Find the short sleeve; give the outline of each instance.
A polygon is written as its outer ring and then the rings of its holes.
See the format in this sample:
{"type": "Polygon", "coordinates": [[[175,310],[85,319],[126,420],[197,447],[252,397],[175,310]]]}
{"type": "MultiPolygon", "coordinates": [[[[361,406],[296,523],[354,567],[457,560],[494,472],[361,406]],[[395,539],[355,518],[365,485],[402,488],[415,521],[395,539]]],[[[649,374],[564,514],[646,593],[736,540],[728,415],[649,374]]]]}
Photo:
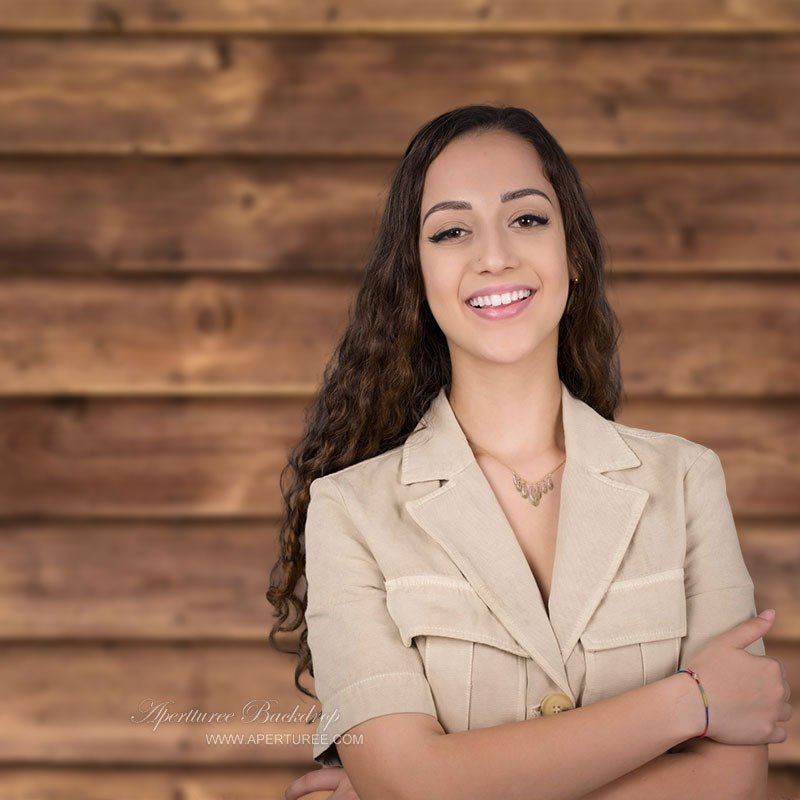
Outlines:
{"type": "MultiPolygon", "coordinates": [[[[754,584],[744,562],[730,504],[727,495],[725,477],[720,459],[713,450],[706,448],[689,468],[684,479],[686,523],[686,550],[684,570],[687,618],[687,634],[682,641],[679,668],[691,667],[694,656],[714,637],[755,616],[754,584]]],[[[763,639],[759,638],[744,649],[754,655],[766,655],[763,639]]]]}
{"type": "Polygon", "coordinates": [[[313,747],[313,759],[324,766],[341,766],[334,740],[353,726],[373,717],[400,712],[421,712],[436,716],[435,706],[418,648],[404,646],[397,627],[387,610],[384,577],[367,543],[353,522],[338,485],[327,476],[312,481],[304,536],[307,591],[306,623],[314,673],[314,688],[322,708],[313,747]]]}

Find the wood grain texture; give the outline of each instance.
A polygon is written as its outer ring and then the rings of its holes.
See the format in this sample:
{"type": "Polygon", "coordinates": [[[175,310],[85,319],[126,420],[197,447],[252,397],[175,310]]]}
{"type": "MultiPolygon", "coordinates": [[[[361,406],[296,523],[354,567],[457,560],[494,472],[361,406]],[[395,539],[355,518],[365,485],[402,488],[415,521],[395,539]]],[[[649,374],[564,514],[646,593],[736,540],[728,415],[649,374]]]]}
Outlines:
{"type": "MultiPolygon", "coordinates": [[[[44,769],[33,767],[0,767],[0,795],[6,800],[279,800],[283,792],[296,778],[319,767],[312,761],[301,765],[228,765],[180,767],[108,767],[85,765],[48,767],[44,769]]],[[[777,787],[800,785],[800,780],[791,783],[793,777],[785,770],[776,772],[777,787]]],[[[305,794],[302,800],[325,800],[332,795],[330,791],[305,794]]]]}
{"type": "MultiPolygon", "coordinates": [[[[278,524],[274,519],[248,520],[169,521],[148,523],[101,521],[56,521],[49,523],[8,521],[0,525],[0,639],[55,640],[140,639],[154,641],[250,641],[264,644],[275,621],[275,611],[266,599],[270,571],[278,553],[278,524]]],[[[280,635],[293,641],[297,632],[280,635]]],[[[305,585],[302,581],[296,593],[301,594],[305,585]]]]}
{"type": "MultiPolygon", "coordinates": [[[[395,164],[393,159],[358,159],[267,157],[51,157],[44,162],[37,158],[0,158],[0,275],[144,273],[282,273],[360,276],[372,246],[395,164]]],[[[715,273],[737,273],[757,279],[768,272],[796,276],[800,273],[800,205],[797,201],[800,161],[721,158],[698,160],[676,156],[668,159],[575,157],[574,161],[606,247],[609,268],[615,275],[665,273],[697,276],[715,273]]]]}
{"type": "Polygon", "coordinates": [[[92,385],[99,394],[124,393],[134,395],[211,395],[282,394],[294,391],[309,391],[317,384],[347,321],[348,306],[353,300],[356,284],[323,277],[279,279],[263,276],[223,278],[196,276],[158,278],[147,276],[135,280],[81,278],[53,279],[7,278],[0,299],[0,325],[7,333],[0,335],[7,354],[0,371],[6,373],[5,393],[92,393],[92,385]]]}
{"type": "Polygon", "coordinates": [[[425,35],[347,35],[325,37],[298,34],[293,36],[147,37],[65,37],[54,48],[49,37],[10,37],[1,47],[0,153],[226,153],[322,155],[401,155],[412,132],[447,108],[467,103],[501,102],[531,108],[571,155],[673,155],[795,157],[800,153],[800,105],[785,100],[800,94],[800,36],[744,35],[740,36],[494,35],[471,37],[440,33],[434,43],[425,35]]]}
{"type": "MultiPolygon", "coordinates": [[[[0,728],[0,751],[5,762],[28,762],[102,764],[284,764],[311,762],[312,738],[317,721],[309,722],[320,710],[319,702],[301,693],[294,685],[295,656],[277,652],[260,643],[253,645],[185,643],[127,645],[123,643],[78,644],[50,642],[42,644],[5,644],[0,659],[0,682],[15,699],[4,704],[3,724],[0,728]],[[206,739],[206,734],[243,735],[243,739],[206,739]],[[250,733],[282,737],[250,741],[250,733]]],[[[301,684],[313,690],[313,681],[306,672],[301,684]]]]}
{"type": "MultiPolygon", "coordinates": [[[[139,278],[64,276],[46,278],[8,276],[3,280],[0,304],[0,396],[54,394],[216,396],[279,395],[294,392],[313,393],[353,310],[358,286],[357,280],[322,276],[145,276],[139,278]]],[[[609,279],[609,298],[623,326],[620,347],[627,395],[681,399],[746,398],[791,398],[800,394],[800,280],[787,277],[648,277],[622,276],[609,279]]]]}
{"type": "Polygon", "coordinates": [[[422,31],[434,33],[503,31],[508,32],[581,32],[585,31],[630,32],[784,32],[800,30],[800,13],[793,0],[740,0],[726,3],[710,0],[634,3],[623,0],[562,0],[558,3],[530,3],[523,0],[495,0],[488,2],[445,0],[432,4],[419,0],[376,4],[363,0],[340,3],[309,0],[303,4],[303,13],[281,0],[98,0],[4,0],[0,13],[0,31],[87,31],[124,33],[174,31],[187,32],[231,31],[292,33],[303,32],[333,33],[359,31],[377,32],[422,31]]]}

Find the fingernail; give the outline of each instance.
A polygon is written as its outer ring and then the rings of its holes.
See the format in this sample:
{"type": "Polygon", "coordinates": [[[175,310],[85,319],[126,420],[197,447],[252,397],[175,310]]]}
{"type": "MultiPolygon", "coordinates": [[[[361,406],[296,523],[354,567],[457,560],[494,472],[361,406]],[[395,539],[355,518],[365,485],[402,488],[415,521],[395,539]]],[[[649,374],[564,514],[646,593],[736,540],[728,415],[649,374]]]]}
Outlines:
{"type": "Polygon", "coordinates": [[[769,620],[775,617],[775,609],[768,609],[763,611],[759,615],[759,617],[769,620]]]}

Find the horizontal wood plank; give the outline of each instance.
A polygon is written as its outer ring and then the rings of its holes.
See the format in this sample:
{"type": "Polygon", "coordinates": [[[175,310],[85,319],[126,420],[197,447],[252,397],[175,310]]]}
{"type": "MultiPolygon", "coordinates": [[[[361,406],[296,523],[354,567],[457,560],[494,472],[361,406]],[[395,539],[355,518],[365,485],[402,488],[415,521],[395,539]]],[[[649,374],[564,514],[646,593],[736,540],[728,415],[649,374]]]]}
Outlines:
{"type": "Polygon", "coordinates": [[[608,297],[621,322],[620,354],[627,396],[654,395],[678,398],[719,399],[722,408],[731,396],[758,398],[767,403],[773,398],[797,396],[800,385],[800,314],[800,281],[753,276],[748,278],[615,279],[610,284],[608,297]]]}
{"type": "Polygon", "coordinates": [[[419,0],[373,4],[365,0],[337,4],[315,0],[304,3],[302,14],[293,6],[277,0],[172,0],[168,4],[142,0],[107,0],[101,4],[87,0],[4,0],[0,14],[0,30],[12,31],[181,32],[322,32],[470,32],[499,31],[511,33],[526,32],[735,32],[740,31],[783,32],[800,30],[800,14],[793,0],[739,0],[735,4],[706,0],[677,3],[632,3],[621,0],[565,0],[552,4],[531,4],[518,0],[497,0],[480,4],[461,0],[443,0],[431,5],[419,0]]]}
{"type": "MultiPolygon", "coordinates": [[[[291,782],[307,772],[318,769],[318,765],[309,759],[307,763],[294,766],[272,765],[227,765],[162,768],[97,766],[39,767],[0,767],[0,795],[6,800],[278,800],[291,782]]],[[[776,786],[796,785],[787,783],[790,778],[784,768],[774,764],[776,786]]],[[[332,795],[330,790],[303,794],[303,800],[325,800],[332,795]]]]}
{"type": "MultiPolygon", "coordinates": [[[[310,762],[317,721],[309,722],[320,710],[319,702],[301,693],[293,684],[297,656],[277,652],[267,643],[250,645],[184,644],[127,645],[116,643],[86,645],[50,642],[37,645],[5,644],[0,657],[0,680],[7,697],[0,715],[0,761],[105,764],[179,764],[252,763],[281,765],[310,762]],[[244,736],[240,739],[207,739],[206,734],[244,736]],[[250,739],[250,735],[271,735],[272,739],[250,739]],[[166,715],[185,712],[183,719],[166,715]]],[[[306,672],[300,682],[313,691],[313,681],[306,672]]]]}
{"type": "Polygon", "coordinates": [[[191,277],[148,278],[72,278],[58,279],[9,278],[0,282],[0,340],[6,343],[7,358],[0,364],[0,376],[17,376],[10,383],[0,377],[1,394],[112,394],[121,392],[138,395],[250,394],[308,392],[318,381],[346,325],[348,308],[356,292],[355,280],[281,278],[269,276],[191,277]],[[21,329],[35,333],[26,341],[21,329]]]}
{"type": "Polygon", "coordinates": [[[0,95],[0,153],[215,153],[379,155],[399,156],[418,127],[447,109],[467,103],[497,102],[531,108],[571,155],[730,155],[797,156],[800,152],[800,106],[785,99],[797,95],[800,70],[800,36],[718,36],[490,35],[475,37],[444,33],[435,36],[411,35],[272,36],[138,37],[73,36],[59,39],[57,48],[48,36],[7,37],[0,52],[3,91],[0,95]]]}
{"type": "MultiPolygon", "coordinates": [[[[124,278],[65,276],[42,278],[10,277],[0,280],[0,339],[6,356],[0,363],[0,396],[41,395],[270,395],[314,391],[345,327],[359,287],[355,278],[241,276],[187,276],[124,278]]],[[[609,299],[623,326],[620,348],[627,394],[692,399],[747,397],[755,399],[790,398],[800,395],[800,315],[800,280],[787,277],[619,277],[609,279],[609,299]]]]}
{"type": "MultiPolygon", "coordinates": [[[[299,692],[285,677],[294,657],[270,652],[265,645],[85,645],[49,643],[45,644],[6,644],[0,656],[0,683],[5,690],[0,729],[0,761],[63,764],[171,765],[252,764],[290,765],[312,764],[312,737],[317,725],[303,722],[319,710],[319,703],[299,692]],[[155,726],[147,711],[169,700],[168,711],[231,714],[227,722],[165,720],[155,726]],[[268,698],[271,714],[293,714],[296,721],[244,722],[268,698]],[[209,744],[205,736],[219,733],[244,734],[241,743],[209,744]],[[249,743],[250,733],[284,737],[249,743]]],[[[785,742],[770,746],[770,760],[775,764],[800,762],[800,725],[796,716],[785,724],[790,737],[785,742]]],[[[767,643],[768,653],[784,662],[789,683],[796,693],[800,683],[800,647],[767,643]]],[[[306,673],[303,685],[314,685],[306,673]]]]}
{"type": "MultiPolygon", "coordinates": [[[[5,478],[0,484],[0,506],[5,517],[16,515],[145,518],[276,515],[283,509],[278,480],[290,448],[299,440],[307,399],[136,399],[114,400],[65,398],[54,400],[5,400],[2,405],[3,426],[0,430],[0,458],[5,478]]],[[[797,402],[628,400],[618,420],[624,424],[677,434],[715,449],[723,461],[733,510],[741,515],[800,516],[800,497],[796,490],[800,476],[796,454],[800,448],[800,411],[797,402]]]]}
{"type": "MultiPolygon", "coordinates": [[[[46,159],[9,157],[0,160],[0,211],[0,273],[204,272],[313,273],[359,275],[366,262],[377,230],[395,163],[393,159],[122,157],[51,157],[46,159]]],[[[800,182],[800,163],[792,160],[672,159],[578,157],[573,159],[607,247],[609,268],[616,274],[663,272],[702,276],[713,272],[800,274],[800,213],[796,188],[800,182]]]]}
{"type": "Polygon", "coordinates": [[[737,520],[736,524],[744,560],[755,584],[755,602],[758,613],[768,608],[776,609],[776,617],[770,632],[772,638],[787,641],[800,640],[800,586],[797,579],[800,574],[800,523],[788,523],[776,520],[737,520]]]}
{"type": "MultiPolygon", "coordinates": [[[[275,620],[274,609],[265,598],[271,568],[277,557],[278,522],[270,520],[254,521],[144,523],[71,521],[46,523],[6,522],[0,525],[0,640],[63,640],[264,641],[275,620]]],[[[796,577],[800,572],[800,525],[783,522],[736,520],[745,561],[755,583],[757,609],[776,608],[779,612],[770,633],[773,638],[800,643],[800,598],[796,577]]],[[[291,643],[297,637],[297,631],[280,635],[291,643]]],[[[296,591],[301,596],[304,586],[302,580],[296,591]]]]}
{"type": "MultiPolygon", "coordinates": [[[[275,610],[266,599],[269,575],[278,553],[278,523],[266,520],[240,521],[146,523],[67,521],[41,524],[20,522],[0,523],[0,639],[108,639],[264,641],[275,621],[275,610]]],[[[297,633],[281,635],[293,640],[297,633]]],[[[302,595],[303,581],[296,592],[302,595]]]]}

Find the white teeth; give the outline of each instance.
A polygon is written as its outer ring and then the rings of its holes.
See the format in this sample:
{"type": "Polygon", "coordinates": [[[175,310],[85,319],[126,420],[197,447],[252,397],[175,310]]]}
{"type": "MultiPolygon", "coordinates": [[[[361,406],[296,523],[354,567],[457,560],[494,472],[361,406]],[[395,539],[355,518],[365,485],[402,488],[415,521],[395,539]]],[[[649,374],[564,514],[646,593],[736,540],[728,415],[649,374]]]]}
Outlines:
{"type": "Polygon", "coordinates": [[[481,297],[472,298],[468,303],[474,307],[495,306],[507,305],[518,300],[526,298],[531,294],[531,290],[517,290],[500,294],[494,294],[481,297]]]}

